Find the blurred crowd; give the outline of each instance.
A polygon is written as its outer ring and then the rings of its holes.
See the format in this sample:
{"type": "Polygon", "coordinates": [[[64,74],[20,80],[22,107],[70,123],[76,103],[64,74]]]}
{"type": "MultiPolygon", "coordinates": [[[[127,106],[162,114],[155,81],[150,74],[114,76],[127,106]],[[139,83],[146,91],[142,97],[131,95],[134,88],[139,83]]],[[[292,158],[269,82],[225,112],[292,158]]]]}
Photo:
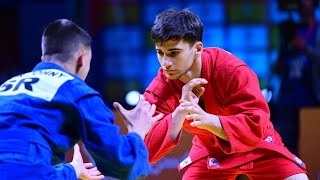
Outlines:
{"type": "Polygon", "coordinates": [[[315,16],[315,11],[318,5],[317,1],[309,0],[299,0],[298,12],[299,16],[298,20],[294,20],[294,18],[290,18],[279,24],[279,30],[281,38],[277,61],[272,69],[273,73],[279,77],[281,81],[279,93],[276,101],[271,104],[272,119],[285,144],[293,153],[298,154],[299,124],[299,113],[301,108],[305,108],[319,106],[320,102],[320,25],[315,16]]]}

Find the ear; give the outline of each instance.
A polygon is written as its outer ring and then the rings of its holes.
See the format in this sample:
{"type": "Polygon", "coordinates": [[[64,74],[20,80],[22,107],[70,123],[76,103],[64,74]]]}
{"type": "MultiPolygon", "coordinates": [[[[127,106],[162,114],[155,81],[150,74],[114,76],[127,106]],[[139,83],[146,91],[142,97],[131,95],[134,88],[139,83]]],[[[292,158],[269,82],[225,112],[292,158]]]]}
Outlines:
{"type": "Polygon", "coordinates": [[[44,62],[44,56],[42,55],[41,57],[41,61],[44,62]]]}
{"type": "Polygon", "coordinates": [[[197,41],[199,42],[196,42],[195,46],[195,50],[197,55],[201,55],[201,53],[203,49],[203,45],[201,41],[197,41]]]}
{"type": "Polygon", "coordinates": [[[80,69],[84,64],[84,61],[83,54],[80,54],[77,59],[76,64],[76,73],[78,73],[80,69]]]}
{"type": "Polygon", "coordinates": [[[77,59],[77,66],[78,66],[82,67],[83,65],[83,54],[81,54],[77,59]]]}

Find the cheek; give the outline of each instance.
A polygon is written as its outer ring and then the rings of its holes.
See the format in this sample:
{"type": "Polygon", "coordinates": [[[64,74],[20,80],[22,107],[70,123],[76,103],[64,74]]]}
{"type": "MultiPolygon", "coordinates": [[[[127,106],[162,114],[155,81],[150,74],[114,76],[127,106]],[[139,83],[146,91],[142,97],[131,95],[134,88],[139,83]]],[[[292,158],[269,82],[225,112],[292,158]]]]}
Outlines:
{"type": "Polygon", "coordinates": [[[190,53],[190,55],[188,57],[188,64],[192,65],[193,63],[196,58],[196,54],[194,53],[190,53]]]}
{"type": "Polygon", "coordinates": [[[191,65],[193,60],[193,58],[190,54],[189,56],[187,55],[183,56],[180,56],[180,57],[175,60],[177,61],[175,61],[178,66],[182,67],[186,67],[191,65]]]}
{"type": "Polygon", "coordinates": [[[161,65],[163,63],[163,59],[161,57],[157,56],[159,64],[161,65]]]}

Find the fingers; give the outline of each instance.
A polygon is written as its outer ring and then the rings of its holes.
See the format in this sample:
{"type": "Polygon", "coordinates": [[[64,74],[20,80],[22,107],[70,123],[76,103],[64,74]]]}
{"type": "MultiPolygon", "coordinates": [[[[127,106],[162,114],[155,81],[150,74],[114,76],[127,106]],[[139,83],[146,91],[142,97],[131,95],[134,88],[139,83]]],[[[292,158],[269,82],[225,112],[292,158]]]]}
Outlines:
{"type": "Polygon", "coordinates": [[[101,173],[97,168],[96,166],[95,168],[89,169],[88,172],[90,176],[90,179],[93,180],[97,180],[105,178],[103,177],[105,176],[101,174],[101,173]]]}
{"type": "Polygon", "coordinates": [[[126,117],[125,114],[127,111],[127,110],[123,108],[121,104],[117,102],[114,102],[113,105],[118,112],[120,112],[120,115],[122,119],[123,120],[125,125],[128,126],[128,122],[126,117]]]}
{"type": "Polygon", "coordinates": [[[206,79],[202,78],[195,78],[193,79],[189,82],[183,86],[183,89],[187,91],[192,91],[194,87],[195,87],[202,84],[207,84],[208,82],[206,79]]]}
{"type": "Polygon", "coordinates": [[[197,127],[202,125],[203,123],[200,121],[194,121],[190,123],[190,126],[193,127],[197,127]]]}
{"type": "Polygon", "coordinates": [[[151,116],[153,116],[156,110],[156,105],[154,104],[152,104],[150,110],[151,116]]]}
{"type": "MultiPolygon", "coordinates": [[[[152,118],[153,123],[154,122],[157,122],[159,120],[163,117],[163,114],[161,113],[153,117],[152,118]]],[[[152,117],[154,114],[156,110],[156,105],[155,104],[151,104],[153,105],[149,105],[151,106],[149,112],[151,115],[152,117]]]]}
{"type": "Polygon", "coordinates": [[[186,114],[186,119],[189,120],[199,120],[203,117],[199,114],[188,114],[187,116],[186,114]]]}
{"type": "Polygon", "coordinates": [[[142,102],[143,104],[143,108],[148,111],[152,111],[152,105],[147,101],[142,102]]]}
{"type": "Polygon", "coordinates": [[[91,163],[84,163],[85,168],[87,169],[87,173],[86,173],[90,180],[99,180],[104,178],[104,174],[103,176],[100,171],[99,171],[97,167],[93,167],[95,166],[91,163]]]}
{"type": "Polygon", "coordinates": [[[90,169],[87,171],[91,174],[90,175],[98,176],[96,175],[101,175],[101,172],[96,168],[98,167],[94,167],[90,169]]]}
{"type": "Polygon", "coordinates": [[[74,160],[77,161],[82,161],[82,157],[80,152],[80,148],[78,144],[75,144],[74,147],[73,158],[73,162],[74,160]]]}
{"type": "Polygon", "coordinates": [[[84,167],[87,169],[94,167],[94,164],[92,163],[84,163],[84,167]]]}
{"type": "Polygon", "coordinates": [[[195,93],[196,96],[198,97],[202,96],[205,90],[205,88],[204,87],[200,87],[195,93]]]}
{"type": "Polygon", "coordinates": [[[180,99],[179,102],[180,104],[185,103],[187,103],[190,102],[184,99],[180,99]]]}
{"type": "Polygon", "coordinates": [[[74,147],[74,152],[79,151],[80,153],[80,148],[78,144],[75,144],[74,147]]]}
{"type": "Polygon", "coordinates": [[[194,79],[193,79],[189,82],[183,86],[182,91],[181,99],[183,99],[194,102],[199,102],[199,98],[204,92],[205,88],[201,86],[203,85],[201,84],[206,84],[209,82],[206,79],[202,78],[196,78],[194,79]]]}
{"type": "Polygon", "coordinates": [[[152,118],[153,122],[156,122],[163,118],[164,115],[162,113],[157,115],[153,117],[152,118]]]}
{"type": "Polygon", "coordinates": [[[139,101],[146,101],[143,95],[140,94],[140,98],[139,101]]]}
{"type": "Polygon", "coordinates": [[[137,105],[135,106],[137,107],[142,106],[146,101],[143,95],[140,95],[139,101],[137,105]]]}
{"type": "MultiPolygon", "coordinates": [[[[140,98],[138,103],[136,107],[134,108],[136,109],[140,108],[137,106],[142,106],[143,109],[147,111],[153,111],[152,105],[146,100],[145,99],[143,95],[140,95],[140,98]]],[[[154,113],[155,112],[151,112],[153,116],[154,113]]]]}
{"type": "Polygon", "coordinates": [[[145,99],[143,96],[144,95],[140,95],[139,101],[138,103],[132,111],[136,111],[143,110],[150,111],[151,109],[151,104],[147,101],[145,99]]]}
{"type": "Polygon", "coordinates": [[[124,114],[127,110],[123,108],[121,104],[117,102],[114,102],[113,104],[114,108],[118,110],[120,113],[124,114]]]}
{"type": "Polygon", "coordinates": [[[180,100],[179,110],[182,111],[190,113],[201,113],[202,111],[201,107],[198,106],[200,105],[184,100],[180,100]]]}
{"type": "Polygon", "coordinates": [[[92,180],[100,180],[104,178],[104,176],[103,175],[99,175],[99,176],[89,178],[92,180]]]}

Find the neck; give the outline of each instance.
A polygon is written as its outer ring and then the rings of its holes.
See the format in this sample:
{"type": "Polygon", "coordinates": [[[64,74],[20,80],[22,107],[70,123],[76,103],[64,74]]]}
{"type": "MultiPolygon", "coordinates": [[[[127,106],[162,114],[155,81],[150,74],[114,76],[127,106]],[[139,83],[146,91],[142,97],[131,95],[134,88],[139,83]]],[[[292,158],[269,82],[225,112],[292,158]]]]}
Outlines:
{"type": "Polygon", "coordinates": [[[70,63],[73,61],[62,62],[57,59],[53,57],[47,56],[43,56],[42,59],[43,62],[49,62],[54,63],[62,67],[65,71],[75,74],[75,69],[72,67],[75,66],[70,63]]]}
{"type": "Polygon", "coordinates": [[[200,78],[201,76],[202,63],[201,56],[199,56],[199,58],[198,56],[192,65],[188,71],[187,69],[187,72],[180,77],[179,80],[185,84],[186,84],[190,81],[195,78],[200,78]]]}

